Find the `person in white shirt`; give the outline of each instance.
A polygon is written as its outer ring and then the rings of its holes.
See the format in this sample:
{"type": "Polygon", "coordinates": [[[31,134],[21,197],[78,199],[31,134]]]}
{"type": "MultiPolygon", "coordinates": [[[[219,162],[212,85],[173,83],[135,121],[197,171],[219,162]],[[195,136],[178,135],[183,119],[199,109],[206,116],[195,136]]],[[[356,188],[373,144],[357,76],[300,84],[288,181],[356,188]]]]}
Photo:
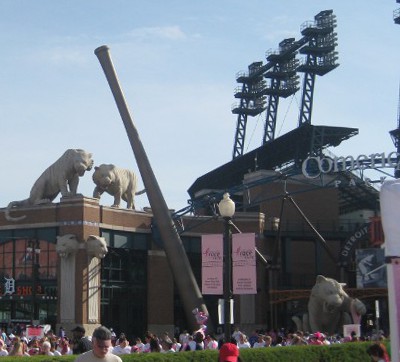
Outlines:
{"type": "Polygon", "coordinates": [[[135,349],[135,351],[141,352],[145,352],[145,345],[142,341],[139,337],[135,339],[135,344],[132,348],[132,350],[135,349]],[[135,347],[137,348],[134,348],[135,347]]]}
{"type": "Polygon", "coordinates": [[[143,349],[144,350],[141,352],[145,352],[146,353],[151,351],[150,341],[152,340],[153,336],[150,332],[147,332],[145,336],[145,343],[143,349]]]}
{"type": "Polygon", "coordinates": [[[237,345],[239,349],[251,348],[251,346],[247,339],[247,336],[243,334],[241,334],[239,338],[239,343],[237,345]]]}
{"type": "Polygon", "coordinates": [[[194,341],[193,336],[189,336],[188,346],[188,350],[193,351],[197,350],[196,349],[196,341],[194,341]]]}
{"type": "Polygon", "coordinates": [[[162,348],[161,352],[166,353],[175,353],[176,351],[172,348],[173,344],[171,340],[169,339],[167,340],[163,340],[161,343],[162,348]]]}
{"type": "Polygon", "coordinates": [[[233,333],[232,332],[232,336],[236,341],[238,344],[240,340],[240,336],[242,335],[242,333],[239,328],[240,327],[235,327],[235,329],[233,333]]]}
{"type": "Polygon", "coordinates": [[[42,344],[42,353],[40,354],[45,355],[54,356],[54,354],[55,353],[51,352],[51,345],[49,341],[44,341],[42,344]]]}
{"type": "Polygon", "coordinates": [[[52,352],[54,356],[60,356],[62,355],[60,351],[57,348],[57,342],[55,338],[56,337],[52,338],[49,342],[51,346],[50,351],[52,352]]]}
{"type": "Polygon", "coordinates": [[[177,352],[179,352],[182,346],[180,342],[179,343],[175,337],[173,340],[173,343],[172,348],[177,352]]]}
{"type": "Polygon", "coordinates": [[[0,356],[8,356],[8,352],[5,346],[5,344],[4,340],[0,338],[0,356]]]}
{"type": "Polygon", "coordinates": [[[60,339],[58,348],[57,349],[60,353],[62,355],[68,355],[72,354],[72,350],[69,345],[69,340],[65,337],[60,339]]]}
{"type": "Polygon", "coordinates": [[[189,332],[188,334],[187,330],[184,330],[179,336],[179,341],[182,346],[188,343],[189,341],[189,332]]]}
{"type": "Polygon", "coordinates": [[[131,348],[129,345],[129,341],[125,338],[127,337],[123,336],[118,339],[116,346],[113,347],[112,352],[113,354],[117,355],[126,354],[130,354],[131,352],[131,348]]]}
{"type": "Polygon", "coordinates": [[[253,348],[258,348],[265,347],[265,345],[264,336],[260,335],[258,336],[258,340],[254,343],[253,348]]]}
{"type": "Polygon", "coordinates": [[[120,357],[109,352],[112,346],[111,338],[112,338],[111,332],[106,327],[100,326],[94,330],[92,337],[93,345],[93,349],[87,352],[78,355],[74,362],[95,362],[100,360],[103,362],[122,362],[122,359],[120,357]]]}
{"type": "Polygon", "coordinates": [[[265,347],[271,347],[272,345],[272,337],[269,335],[268,335],[264,337],[265,347]]]}

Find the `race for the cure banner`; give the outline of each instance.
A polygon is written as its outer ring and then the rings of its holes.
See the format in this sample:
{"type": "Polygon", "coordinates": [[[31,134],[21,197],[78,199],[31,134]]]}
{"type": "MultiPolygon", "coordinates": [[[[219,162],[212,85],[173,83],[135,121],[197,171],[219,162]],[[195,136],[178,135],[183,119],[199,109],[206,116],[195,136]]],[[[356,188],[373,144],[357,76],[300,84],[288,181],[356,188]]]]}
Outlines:
{"type": "Polygon", "coordinates": [[[219,295],[223,295],[223,235],[217,234],[213,235],[203,235],[202,238],[202,294],[206,295],[208,294],[219,295]]]}
{"type": "Polygon", "coordinates": [[[241,233],[232,235],[232,257],[233,273],[232,271],[233,279],[233,294],[257,294],[256,277],[256,266],[255,243],[255,233],[241,233]]]}
{"type": "Polygon", "coordinates": [[[26,336],[29,338],[37,337],[40,338],[44,337],[44,328],[41,326],[36,326],[28,325],[26,329],[26,336]]]}

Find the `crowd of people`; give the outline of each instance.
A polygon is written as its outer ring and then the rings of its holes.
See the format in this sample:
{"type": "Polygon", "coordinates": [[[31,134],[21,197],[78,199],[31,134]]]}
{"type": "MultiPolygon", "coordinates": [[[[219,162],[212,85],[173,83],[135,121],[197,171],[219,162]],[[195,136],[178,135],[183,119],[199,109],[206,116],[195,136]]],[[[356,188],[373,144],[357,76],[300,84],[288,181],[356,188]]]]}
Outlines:
{"type": "Polygon", "coordinates": [[[310,333],[301,331],[293,331],[282,329],[278,330],[271,330],[267,331],[263,330],[253,330],[249,336],[244,333],[237,327],[236,327],[232,335],[233,340],[237,343],[239,349],[247,348],[276,347],[298,345],[326,345],[351,342],[364,341],[381,341],[385,339],[383,334],[373,334],[366,336],[357,336],[356,332],[352,332],[350,336],[344,336],[337,334],[328,335],[321,332],[310,333]]]}
{"type": "MultiPolygon", "coordinates": [[[[354,333],[346,338],[338,335],[326,335],[320,332],[314,333],[305,333],[301,331],[293,332],[282,330],[278,331],[274,330],[267,331],[261,330],[254,330],[249,336],[236,327],[229,341],[225,341],[224,335],[215,336],[200,329],[190,334],[186,331],[171,337],[166,331],[161,335],[157,335],[149,331],[144,334],[143,340],[139,337],[130,341],[123,332],[118,335],[110,328],[96,329],[92,336],[87,336],[85,329],[81,326],[76,326],[72,331],[72,338],[68,338],[62,326],[56,336],[51,329],[41,337],[27,338],[22,330],[18,336],[12,333],[8,334],[2,329],[0,340],[0,356],[22,356],[43,355],[58,356],[71,354],[80,355],[97,348],[101,351],[115,356],[133,353],[150,353],[154,352],[167,353],[172,353],[210,349],[222,351],[223,342],[229,342],[230,346],[224,347],[230,353],[235,350],[239,351],[248,348],[281,347],[299,345],[328,345],[338,343],[346,343],[369,340],[365,337],[361,338],[354,333]],[[99,345],[94,343],[96,332],[103,343],[99,345]]],[[[383,351],[371,350],[371,353],[382,353],[384,361],[389,361],[383,343],[377,343],[383,351]]],[[[376,341],[381,342],[381,335],[376,341]]]]}
{"type": "Polygon", "coordinates": [[[0,356],[21,356],[44,355],[54,355],[58,356],[70,354],[73,354],[73,346],[70,339],[66,337],[65,333],[61,328],[62,335],[55,335],[52,330],[47,331],[43,336],[33,337],[26,337],[26,329],[15,330],[7,334],[4,328],[3,330],[2,328],[0,338],[0,356]]]}

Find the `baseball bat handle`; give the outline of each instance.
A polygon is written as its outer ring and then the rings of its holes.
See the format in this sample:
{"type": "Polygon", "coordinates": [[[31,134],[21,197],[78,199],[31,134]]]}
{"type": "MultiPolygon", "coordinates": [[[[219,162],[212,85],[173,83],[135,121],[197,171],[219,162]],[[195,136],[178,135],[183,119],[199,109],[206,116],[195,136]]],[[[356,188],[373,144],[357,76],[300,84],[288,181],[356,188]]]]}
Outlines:
{"type": "Polygon", "coordinates": [[[132,131],[136,132],[131,115],[122,90],[113,64],[108,45],[104,45],[95,49],[94,53],[97,57],[104,72],[110,88],[113,95],[120,114],[126,129],[128,133],[132,131]]]}

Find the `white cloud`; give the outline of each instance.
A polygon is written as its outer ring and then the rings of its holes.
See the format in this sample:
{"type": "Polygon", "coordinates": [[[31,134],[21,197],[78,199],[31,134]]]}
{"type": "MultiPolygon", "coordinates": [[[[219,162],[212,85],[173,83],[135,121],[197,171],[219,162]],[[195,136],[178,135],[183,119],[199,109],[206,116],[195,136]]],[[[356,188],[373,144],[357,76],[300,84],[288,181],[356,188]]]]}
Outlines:
{"type": "Polygon", "coordinates": [[[140,39],[140,40],[152,38],[164,39],[175,40],[183,40],[187,38],[187,36],[182,30],[179,26],[166,26],[162,27],[148,27],[138,28],[131,31],[128,35],[134,38],[140,39]]]}
{"type": "Polygon", "coordinates": [[[50,50],[48,55],[48,59],[52,62],[56,64],[65,63],[81,65],[87,63],[87,55],[80,51],[81,50],[67,49],[59,47],[50,50]]]}
{"type": "Polygon", "coordinates": [[[31,62],[43,64],[50,64],[54,66],[67,66],[65,65],[79,66],[79,67],[87,65],[89,61],[89,57],[91,54],[81,48],[82,47],[60,46],[53,47],[49,46],[39,50],[28,55],[31,62]]]}

